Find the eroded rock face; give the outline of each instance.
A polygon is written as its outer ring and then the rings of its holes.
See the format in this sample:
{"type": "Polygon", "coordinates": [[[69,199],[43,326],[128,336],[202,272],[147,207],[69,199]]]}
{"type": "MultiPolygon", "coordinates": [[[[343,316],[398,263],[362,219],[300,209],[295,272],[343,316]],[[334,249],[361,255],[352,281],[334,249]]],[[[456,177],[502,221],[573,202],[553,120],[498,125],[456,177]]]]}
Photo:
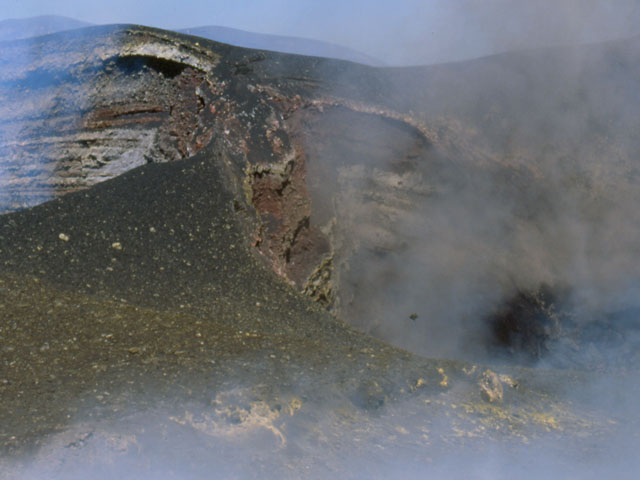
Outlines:
{"type": "Polygon", "coordinates": [[[216,62],[216,56],[192,46],[178,46],[162,35],[148,31],[115,32],[98,28],[57,37],[57,41],[31,40],[7,44],[2,53],[3,70],[0,89],[4,99],[1,112],[3,123],[0,133],[0,155],[3,159],[0,178],[0,210],[5,211],[34,205],[68,192],[83,189],[146,163],[171,161],[189,157],[210,142],[212,134],[213,103],[220,91],[207,74],[216,62]]]}

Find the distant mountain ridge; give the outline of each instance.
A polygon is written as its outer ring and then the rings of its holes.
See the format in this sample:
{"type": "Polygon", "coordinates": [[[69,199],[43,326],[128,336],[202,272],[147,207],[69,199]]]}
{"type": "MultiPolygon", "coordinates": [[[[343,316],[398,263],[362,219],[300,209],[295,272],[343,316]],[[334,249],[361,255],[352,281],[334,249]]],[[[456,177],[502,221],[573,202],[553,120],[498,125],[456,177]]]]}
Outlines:
{"type": "Polygon", "coordinates": [[[86,22],[63,16],[49,15],[40,16],[18,19],[8,19],[0,21],[0,41],[6,41],[29,38],[58,32],[91,26],[91,23],[86,22]]]}
{"type": "Polygon", "coordinates": [[[268,50],[310,56],[315,56],[345,60],[375,66],[383,66],[382,62],[367,55],[344,46],[318,40],[299,37],[257,33],[221,26],[203,26],[178,30],[178,32],[202,37],[212,40],[233,45],[247,48],[268,50]]]}
{"type": "MultiPolygon", "coordinates": [[[[233,28],[218,26],[202,26],[177,30],[177,32],[197,36],[232,45],[247,48],[276,51],[278,52],[338,59],[375,66],[384,66],[381,61],[344,46],[313,39],[250,32],[233,28]]],[[[90,23],[63,16],[46,15],[19,19],[9,19],[0,21],[0,41],[9,41],[45,35],[95,25],[90,23]]]]}

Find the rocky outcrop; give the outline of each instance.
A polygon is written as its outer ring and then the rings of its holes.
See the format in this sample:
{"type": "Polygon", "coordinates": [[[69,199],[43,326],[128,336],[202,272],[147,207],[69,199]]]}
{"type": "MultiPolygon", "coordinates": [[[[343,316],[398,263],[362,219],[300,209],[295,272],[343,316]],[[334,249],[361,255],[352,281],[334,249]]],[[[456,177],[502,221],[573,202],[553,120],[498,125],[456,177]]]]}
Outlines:
{"type": "Polygon", "coordinates": [[[7,66],[1,75],[0,86],[5,101],[1,107],[0,154],[3,158],[0,179],[0,208],[4,211],[33,205],[69,192],[83,189],[146,163],[170,161],[191,156],[211,140],[213,115],[211,107],[218,93],[207,73],[215,64],[216,56],[194,46],[178,46],[158,33],[138,31],[115,33],[110,29],[73,32],[44,42],[26,41],[9,44],[3,49],[2,63],[7,66]]]}

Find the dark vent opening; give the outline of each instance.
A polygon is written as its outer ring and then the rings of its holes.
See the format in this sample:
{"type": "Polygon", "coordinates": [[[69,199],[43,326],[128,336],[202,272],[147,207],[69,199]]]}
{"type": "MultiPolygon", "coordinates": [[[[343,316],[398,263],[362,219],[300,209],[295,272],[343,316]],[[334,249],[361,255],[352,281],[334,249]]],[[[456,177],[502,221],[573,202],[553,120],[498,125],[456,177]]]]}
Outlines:
{"type": "Polygon", "coordinates": [[[146,67],[159,73],[168,78],[173,78],[181,74],[188,65],[175,61],[152,56],[140,55],[129,55],[116,58],[116,65],[122,70],[129,74],[144,70],[146,67]]]}

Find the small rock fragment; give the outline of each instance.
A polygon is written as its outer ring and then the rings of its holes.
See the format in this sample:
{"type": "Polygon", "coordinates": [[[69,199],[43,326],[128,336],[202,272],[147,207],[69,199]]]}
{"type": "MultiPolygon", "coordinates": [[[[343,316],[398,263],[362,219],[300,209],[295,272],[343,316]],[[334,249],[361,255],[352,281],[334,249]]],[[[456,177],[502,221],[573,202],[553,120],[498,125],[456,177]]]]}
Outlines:
{"type": "Polygon", "coordinates": [[[448,377],[445,372],[443,368],[438,368],[437,370],[440,374],[442,377],[442,379],[439,384],[440,384],[440,386],[444,388],[448,387],[448,377]]]}
{"type": "Polygon", "coordinates": [[[485,370],[481,375],[478,383],[480,388],[482,398],[490,403],[498,403],[502,401],[503,397],[503,387],[499,376],[491,370],[485,370]]]}

